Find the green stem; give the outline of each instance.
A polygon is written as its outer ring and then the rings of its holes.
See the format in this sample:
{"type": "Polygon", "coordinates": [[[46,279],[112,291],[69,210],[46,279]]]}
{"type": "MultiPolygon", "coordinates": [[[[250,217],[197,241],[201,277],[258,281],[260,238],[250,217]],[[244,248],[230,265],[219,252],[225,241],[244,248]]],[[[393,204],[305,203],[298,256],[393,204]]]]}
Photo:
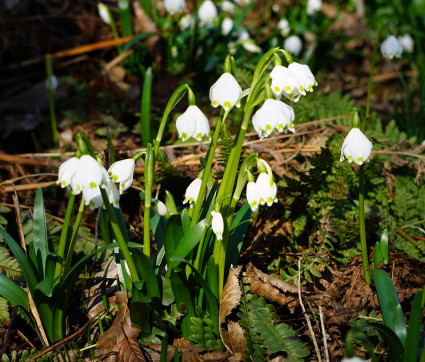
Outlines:
{"type": "Polygon", "coordinates": [[[192,216],[191,227],[195,226],[197,224],[199,217],[203,201],[203,199],[206,189],[208,181],[210,176],[212,164],[220,133],[222,123],[225,121],[230,110],[229,110],[222,115],[223,110],[222,110],[216,126],[212,141],[209,148],[208,153],[208,157],[207,162],[205,167],[199,194],[197,198],[192,216]]]}
{"type": "MultiPolygon", "coordinates": [[[[208,228],[209,227],[205,227],[202,234],[201,239],[198,246],[197,253],[195,260],[193,266],[194,264],[195,269],[201,272],[200,268],[203,264],[203,262],[207,247],[206,248],[205,240],[208,228]]],[[[211,220],[211,215],[208,215],[206,225],[209,225],[211,220]]]]}
{"type": "Polygon", "coordinates": [[[57,255],[58,256],[55,268],[55,278],[54,276],[55,281],[62,271],[62,264],[64,260],[64,256],[65,252],[66,244],[71,216],[75,199],[75,194],[71,192],[70,195],[67,208],[63,225],[60,238],[59,246],[58,250],[57,255]]]}
{"type": "Polygon", "coordinates": [[[133,282],[139,281],[140,279],[135,265],[131,255],[124,238],[121,231],[114,212],[111,205],[107,194],[105,188],[100,188],[101,194],[111,225],[116,237],[118,243],[129,268],[133,282]]]}
{"type": "Polygon", "coordinates": [[[50,54],[46,54],[45,59],[45,64],[47,76],[48,84],[48,90],[49,106],[51,122],[52,132],[53,143],[57,146],[58,141],[57,122],[55,113],[54,96],[54,90],[52,86],[53,69],[52,68],[52,59],[50,54]]]}
{"type": "Polygon", "coordinates": [[[370,71],[368,83],[368,87],[366,105],[366,116],[367,118],[370,114],[370,107],[372,90],[373,82],[373,78],[375,62],[377,54],[380,36],[379,36],[381,32],[379,32],[376,41],[375,40],[372,56],[370,71]]]}
{"type": "Polygon", "coordinates": [[[81,221],[84,209],[85,203],[84,197],[82,197],[79,208],[76,220],[74,224],[73,232],[68,250],[64,268],[64,275],[66,275],[69,270],[71,264],[73,252],[78,233],[79,228],[81,221]]]}
{"type": "Polygon", "coordinates": [[[144,216],[144,222],[143,239],[144,243],[143,252],[149,259],[150,257],[150,219],[151,203],[152,195],[153,179],[155,160],[153,153],[151,144],[149,143],[147,147],[146,155],[145,160],[145,172],[144,176],[145,186],[144,216]]]}
{"type": "Polygon", "coordinates": [[[368,285],[371,285],[371,279],[369,267],[369,262],[367,246],[366,237],[365,225],[364,202],[364,184],[365,182],[364,167],[365,166],[361,165],[359,171],[359,216],[360,236],[362,257],[365,280],[368,285]]]}

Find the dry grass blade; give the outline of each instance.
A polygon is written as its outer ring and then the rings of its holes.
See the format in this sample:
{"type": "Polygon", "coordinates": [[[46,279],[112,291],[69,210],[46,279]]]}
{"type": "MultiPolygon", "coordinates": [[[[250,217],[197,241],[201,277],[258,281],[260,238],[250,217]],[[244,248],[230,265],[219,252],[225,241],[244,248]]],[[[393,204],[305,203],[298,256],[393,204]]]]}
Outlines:
{"type": "Polygon", "coordinates": [[[127,291],[120,291],[115,293],[116,300],[118,305],[118,312],[110,328],[100,336],[96,346],[97,357],[108,354],[110,355],[102,361],[112,362],[117,361],[127,362],[146,361],[140,347],[137,342],[136,338],[140,331],[139,327],[131,323],[130,313],[127,305],[128,301],[127,291]]]}
{"type": "Polygon", "coordinates": [[[246,274],[248,283],[250,286],[250,291],[258,295],[281,305],[286,305],[292,314],[294,312],[294,308],[298,305],[297,295],[298,291],[297,287],[270,276],[262,272],[250,263],[246,267],[246,274]]]}

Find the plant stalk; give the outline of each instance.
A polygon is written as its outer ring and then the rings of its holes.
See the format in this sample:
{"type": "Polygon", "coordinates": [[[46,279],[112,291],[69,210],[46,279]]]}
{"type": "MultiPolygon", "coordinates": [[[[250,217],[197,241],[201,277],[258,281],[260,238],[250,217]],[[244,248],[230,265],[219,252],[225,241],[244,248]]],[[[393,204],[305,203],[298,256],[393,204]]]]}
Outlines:
{"type": "Polygon", "coordinates": [[[364,184],[365,182],[364,167],[365,166],[361,165],[359,171],[359,218],[360,236],[362,257],[363,265],[365,280],[368,285],[371,285],[371,279],[369,267],[369,261],[367,247],[365,226],[364,203],[364,184]]]}

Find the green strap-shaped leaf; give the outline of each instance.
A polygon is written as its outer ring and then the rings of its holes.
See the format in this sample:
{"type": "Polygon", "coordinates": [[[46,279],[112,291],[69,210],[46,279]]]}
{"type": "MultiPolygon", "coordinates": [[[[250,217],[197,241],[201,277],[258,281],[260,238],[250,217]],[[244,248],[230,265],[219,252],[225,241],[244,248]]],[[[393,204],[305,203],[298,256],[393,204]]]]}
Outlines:
{"type": "Polygon", "coordinates": [[[20,287],[13,281],[8,278],[4,275],[0,273],[0,295],[6,299],[12,304],[16,306],[21,306],[27,311],[29,307],[28,294],[20,287]]]}
{"type": "Polygon", "coordinates": [[[33,231],[34,237],[33,242],[36,260],[37,261],[33,260],[33,263],[37,265],[41,275],[45,276],[45,270],[46,260],[48,252],[48,244],[47,229],[45,213],[43,196],[41,188],[37,188],[35,199],[34,208],[33,227],[33,231]]]}
{"type": "Polygon", "coordinates": [[[384,325],[376,323],[366,323],[370,326],[376,329],[380,334],[385,341],[387,346],[389,347],[389,360],[393,362],[399,362],[403,361],[404,349],[399,339],[395,333],[391,329],[384,325]]]}
{"type": "Polygon", "coordinates": [[[25,280],[30,291],[32,295],[34,290],[34,289],[38,282],[37,281],[35,272],[29,263],[22,249],[8,233],[0,226],[0,233],[3,237],[10,250],[18,262],[25,280]]]}
{"type": "Polygon", "coordinates": [[[406,340],[405,347],[405,352],[403,362],[416,361],[418,353],[420,332],[420,328],[423,309],[421,302],[423,291],[419,290],[414,297],[412,305],[410,314],[406,340]]]}
{"type": "Polygon", "coordinates": [[[396,292],[393,284],[388,274],[384,270],[376,269],[371,271],[372,272],[376,288],[385,326],[391,329],[398,336],[403,346],[406,338],[406,321],[396,292]]]}
{"type": "Polygon", "coordinates": [[[149,260],[145,254],[139,249],[134,249],[133,252],[134,261],[142,279],[145,281],[147,289],[148,294],[154,302],[156,298],[158,302],[161,300],[161,295],[157,277],[153,268],[149,260]]]}

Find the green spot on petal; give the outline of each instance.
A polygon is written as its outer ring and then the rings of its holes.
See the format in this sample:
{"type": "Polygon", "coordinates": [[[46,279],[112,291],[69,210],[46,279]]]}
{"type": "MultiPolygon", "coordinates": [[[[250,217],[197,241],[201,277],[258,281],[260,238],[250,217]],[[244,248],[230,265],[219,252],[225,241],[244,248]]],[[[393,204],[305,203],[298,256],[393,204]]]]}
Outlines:
{"type": "Polygon", "coordinates": [[[361,163],[362,161],[363,163],[363,158],[362,157],[358,157],[357,160],[357,162],[361,163]]]}
{"type": "Polygon", "coordinates": [[[218,106],[218,103],[215,99],[213,102],[213,106],[216,107],[218,106]]]}
{"type": "Polygon", "coordinates": [[[287,91],[285,92],[290,92],[291,91],[291,87],[290,86],[286,86],[285,90],[287,91]]]}
{"type": "Polygon", "coordinates": [[[225,101],[224,104],[224,108],[230,108],[231,105],[229,101],[225,101]]]}
{"type": "Polygon", "coordinates": [[[350,154],[348,157],[348,161],[349,159],[351,161],[353,158],[350,154]]]}
{"type": "Polygon", "coordinates": [[[182,139],[185,140],[186,140],[188,136],[187,137],[187,133],[183,132],[182,135],[182,139]]]}
{"type": "Polygon", "coordinates": [[[113,175],[112,179],[115,183],[118,179],[118,175],[113,175]]]}
{"type": "Polygon", "coordinates": [[[95,187],[96,189],[96,185],[97,186],[95,182],[91,182],[90,184],[90,188],[94,189],[95,187]]]}
{"type": "Polygon", "coordinates": [[[62,182],[63,187],[64,186],[66,186],[66,181],[64,179],[62,182]]]}
{"type": "Polygon", "coordinates": [[[266,130],[269,131],[271,131],[271,125],[267,124],[266,126],[266,130]]]}

